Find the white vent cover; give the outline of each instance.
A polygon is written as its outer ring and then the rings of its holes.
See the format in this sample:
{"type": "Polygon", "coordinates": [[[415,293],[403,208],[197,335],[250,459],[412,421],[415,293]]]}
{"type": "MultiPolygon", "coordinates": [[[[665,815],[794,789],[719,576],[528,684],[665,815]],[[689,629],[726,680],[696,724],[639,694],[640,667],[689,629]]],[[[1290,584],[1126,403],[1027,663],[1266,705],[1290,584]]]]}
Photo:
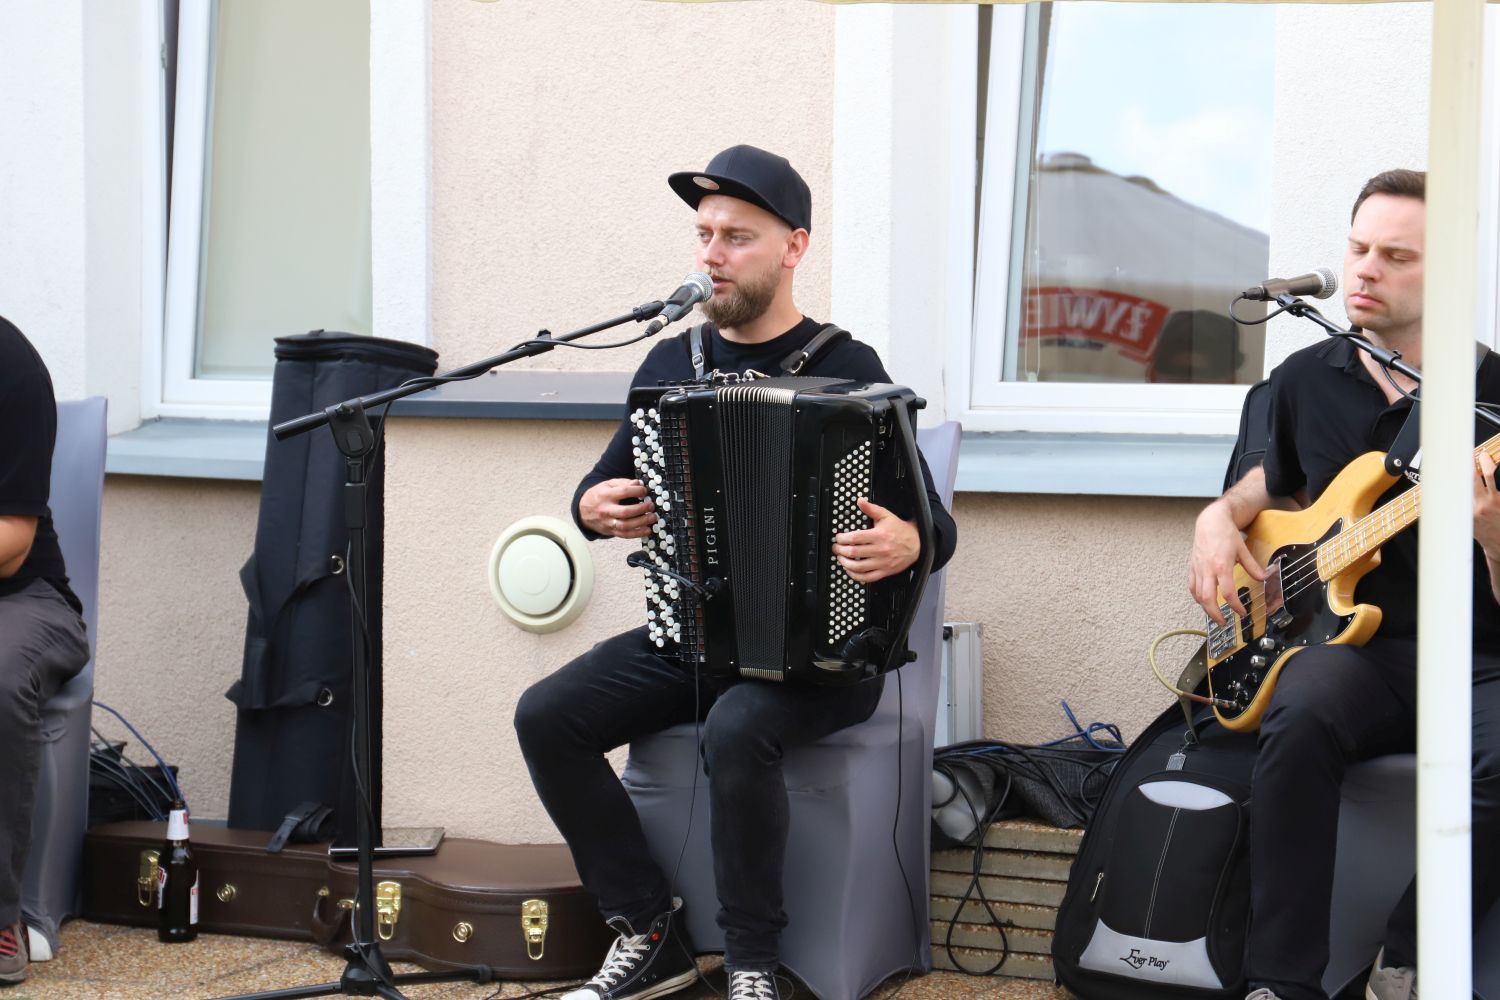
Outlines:
{"type": "Polygon", "coordinates": [[[491,593],[505,615],[523,629],[543,633],[561,629],[576,619],[587,605],[593,587],[593,564],[584,538],[573,524],[553,517],[533,516],[521,519],[505,529],[494,544],[489,559],[488,580],[491,593]]]}

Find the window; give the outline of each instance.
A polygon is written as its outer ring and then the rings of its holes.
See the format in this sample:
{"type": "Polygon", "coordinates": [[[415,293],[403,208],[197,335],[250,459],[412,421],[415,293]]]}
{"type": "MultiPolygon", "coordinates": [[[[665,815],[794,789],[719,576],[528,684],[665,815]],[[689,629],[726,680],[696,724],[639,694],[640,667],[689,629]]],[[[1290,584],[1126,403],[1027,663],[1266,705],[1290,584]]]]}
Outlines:
{"type": "Polygon", "coordinates": [[[370,334],[372,323],[370,200],[370,0],[181,0],[160,395],[162,414],[264,417],[269,401],[274,338],[323,328],[370,334]]]}
{"type": "Polygon", "coordinates": [[[982,177],[973,341],[965,418],[968,425],[993,430],[1183,432],[1233,433],[1244,386],[1261,378],[1263,356],[1260,332],[1240,329],[1226,315],[1230,299],[1266,276],[1269,241],[1274,8],[1262,5],[1046,3],[989,14],[988,78],[981,132],[982,177]]]}

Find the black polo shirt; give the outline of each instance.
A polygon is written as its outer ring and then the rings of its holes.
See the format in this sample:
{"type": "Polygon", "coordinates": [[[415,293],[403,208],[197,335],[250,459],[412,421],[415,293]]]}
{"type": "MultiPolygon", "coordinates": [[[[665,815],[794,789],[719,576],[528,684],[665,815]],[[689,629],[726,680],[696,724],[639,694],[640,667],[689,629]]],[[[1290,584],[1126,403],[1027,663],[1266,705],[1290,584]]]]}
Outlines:
{"type": "MultiPolygon", "coordinates": [[[[1388,451],[1412,409],[1410,400],[1403,398],[1391,405],[1361,361],[1358,350],[1344,340],[1327,340],[1293,353],[1271,373],[1270,437],[1263,464],[1268,492],[1277,496],[1291,496],[1304,486],[1314,502],[1351,460],[1368,451],[1388,451]]],[[[1419,523],[1396,535],[1381,548],[1381,564],[1361,579],[1354,594],[1357,601],[1376,605],[1384,612],[1378,635],[1396,637],[1417,635],[1416,583],[1419,523]]],[[[1483,551],[1473,543],[1474,643],[1494,650],[1500,642],[1500,608],[1493,595],[1483,551]]],[[[1476,396],[1481,402],[1500,403],[1500,356],[1490,352],[1477,371],[1476,396]]],[[[1495,436],[1496,429],[1475,417],[1475,444],[1495,436]]],[[[1378,499],[1377,508],[1412,487],[1404,478],[1378,499]]]]}
{"type": "Polygon", "coordinates": [[[17,591],[36,578],[46,580],[80,612],[80,603],[68,586],[65,564],[48,507],[52,458],[56,432],[56,407],[50,375],[34,347],[14,325],[0,317],[0,515],[37,517],[36,531],[29,554],[14,576],[0,579],[0,597],[17,591]]]}

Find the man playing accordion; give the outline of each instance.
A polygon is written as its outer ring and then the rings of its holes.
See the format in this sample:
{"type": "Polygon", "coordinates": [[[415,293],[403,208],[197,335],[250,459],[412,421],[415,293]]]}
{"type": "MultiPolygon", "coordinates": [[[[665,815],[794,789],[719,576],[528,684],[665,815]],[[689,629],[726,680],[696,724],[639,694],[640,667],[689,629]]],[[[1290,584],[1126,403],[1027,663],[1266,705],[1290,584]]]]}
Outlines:
{"type": "MultiPolygon", "coordinates": [[[[797,687],[694,672],[661,655],[643,626],[607,639],[524,692],[514,724],[539,797],[572,851],[583,885],[597,897],[606,920],[620,935],[597,976],[567,1000],[644,1000],[689,986],[699,975],[666,876],[651,859],[635,808],[604,754],[633,740],[680,723],[700,720],[712,818],[711,835],[731,1000],[768,1000],[777,996],[775,980],[783,927],[782,880],[789,811],[781,767],[784,752],[871,717],[884,686],[879,676],[841,687],[797,687]]],[[[701,307],[709,322],[701,330],[701,365],[686,333],[654,346],[635,374],[636,387],[692,380],[699,367],[725,374],[779,373],[785,360],[816,342],[818,349],[797,374],[883,384],[891,381],[872,347],[847,337],[818,339],[823,326],[802,314],[793,300],[793,276],[809,247],[810,189],[785,158],[743,144],[718,153],[703,172],[673,173],[668,183],[696,213],[697,264],[713,281],[714,295],[701,307]]],[[[574,517],[587,536],[641,539],[651,533],[659,515],[636,477],[628,418],[574,494],[574,517]]],[[[909,514],[858,499],[870,527],[836,534],[832,554],[853,581],[867,585],[907,571],[920,558],[923,541],[909,514]]],[[[924,461],[921,465],[934,524],[933,570],[948,562],[956,543],[956,524],[941,504],[924,461]]]]}

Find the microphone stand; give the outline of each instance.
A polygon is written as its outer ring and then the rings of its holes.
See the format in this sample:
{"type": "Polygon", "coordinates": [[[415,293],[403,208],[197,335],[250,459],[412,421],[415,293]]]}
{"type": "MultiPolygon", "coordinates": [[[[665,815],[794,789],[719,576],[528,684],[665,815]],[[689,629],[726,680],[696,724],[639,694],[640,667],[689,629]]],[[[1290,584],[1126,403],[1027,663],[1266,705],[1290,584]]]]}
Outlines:
{"type": "MultiPolygon", "coordinates": [[[[380,775],[373,768],[373,735],[377,723],[372,710],[371,681],[364,613],[366,597],[366,460],[377,444],[366,410],[450,382],[477,377],[497,367],[554,350],[554,346],[633,321],[642,322],[663,312],[664,302],[648,302],[630,312],[557,337],[543,329],[537,336],[501,354],[458,368],[443,375],[416,378],[396,387],[331,405],[322,410],[279,423],[271,429],[278,441],[327,425],[340,452],[345,456],[347,479],[342,493],[348,540],[347,572],[352,593],[350,622],[353,686],[352,724],[356,784],[363,794],[356,819],[357,883],[351,917],[352,943],[345,947],[346,968],[337,982],[226,997],[222,1000],[283,1000],[332,995],[380,997],[390,1000],[406,1000],[396,984],[464,980],[485,984],[493,979],[492,969],[482,965],[442,972],[394,974],[382,952],[375,931],[375,897],[373,887],[374,830],[378,825],[380,775]]],[[[654,334],[665,324],[653,324],[639,340],[654,334]]]]}
{"type": "MultiPolygon", "coordinates": [[[[1357,327],[1346,330],[1326,318],[1314,307],[1302,299],[1286,293],[1275,296],[1275,300],[1287,314],[1310,320],[1323,328],[1332,336],[1344,340],[1368,354],[1384,367],[1402,374],[1420,385],[1422,378],[1421,372],[1402,361],[1400,353],[1379,347],[1363,336],[1357,327]]],[[[1482,421],[1500,429],[1500,416],[1476,403],[1475,411],[1482,421]]]]}

